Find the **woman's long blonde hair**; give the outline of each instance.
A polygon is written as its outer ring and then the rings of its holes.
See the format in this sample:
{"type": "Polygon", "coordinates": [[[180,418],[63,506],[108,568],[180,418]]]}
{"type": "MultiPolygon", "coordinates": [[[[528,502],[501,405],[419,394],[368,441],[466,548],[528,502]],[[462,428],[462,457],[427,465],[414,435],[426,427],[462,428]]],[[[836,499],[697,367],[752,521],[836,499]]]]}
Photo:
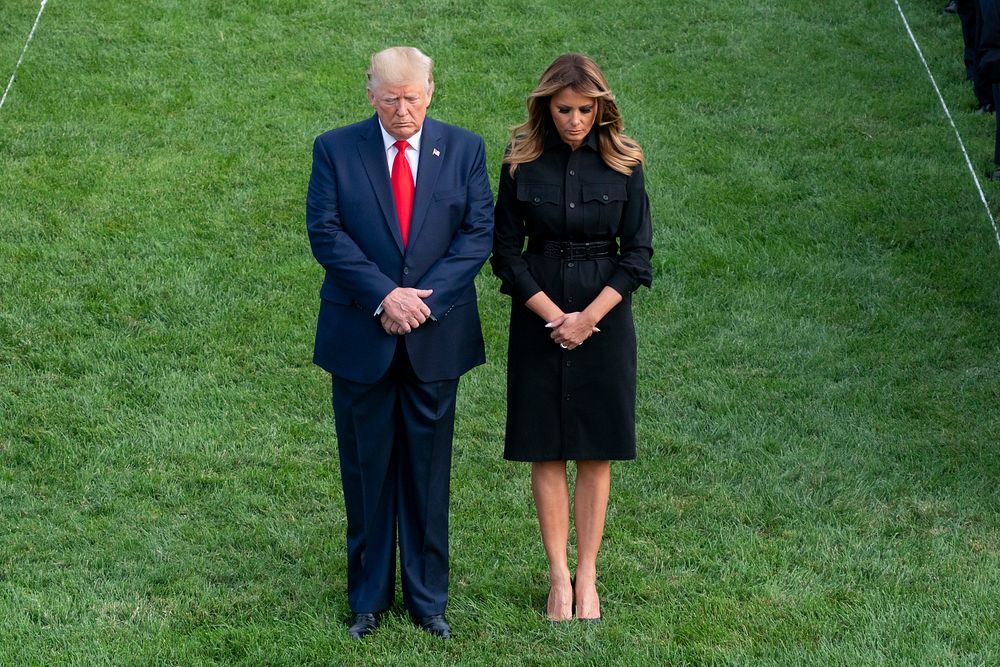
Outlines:
{"type": "Polygon", "coordinates": [[[592,59],[584,55],[572,53],[559,56],[543,73],[539,83],[527,98],[528,118],[526,122],[513,128],[508,152],[503,162],[510,165],[511,176],[519,165],[535,161],[542,153],[547,133],[556,131],[551,118],[549,106],[552,97],[567,86],[578,94],[596,99],[596,113],[595,126],[601,158],[611,169],[630,176],[635,167],[645,162],[640,145],[623,133],[623,123],[613,95],[602,72],[592,59]]]}

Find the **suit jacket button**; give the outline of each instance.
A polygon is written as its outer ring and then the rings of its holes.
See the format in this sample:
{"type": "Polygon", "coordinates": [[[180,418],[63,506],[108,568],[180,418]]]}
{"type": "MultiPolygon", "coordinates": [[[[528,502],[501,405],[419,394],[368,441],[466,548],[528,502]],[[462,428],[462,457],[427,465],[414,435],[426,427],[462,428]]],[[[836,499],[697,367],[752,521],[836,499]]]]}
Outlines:
{"type": "Polygon", "coordinates": [[[408,275],[409,273],[409,267],[404,267],[403,269],[403,273],[404,275],[408,275]]]}

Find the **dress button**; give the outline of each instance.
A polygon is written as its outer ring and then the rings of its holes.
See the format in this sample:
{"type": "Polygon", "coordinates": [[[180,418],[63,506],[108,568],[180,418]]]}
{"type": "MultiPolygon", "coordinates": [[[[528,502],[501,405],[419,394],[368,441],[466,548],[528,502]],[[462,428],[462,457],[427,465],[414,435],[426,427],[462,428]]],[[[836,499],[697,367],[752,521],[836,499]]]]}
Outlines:
{"type": "Polygon", "coordinates": [[[575,170],[570,170],[569,173],[570,176],[575,176],[576,173],[575,170]]]}
{"type": "Polygon", "coordinates": [[[409,273],[409,267],[404,267],[403,269],[403,273],[404,275],[408,275],[409,273]]]}
{"type": "Polygon", "coordinates": [[[575,266],[575,263],[571,261],[569,262],[567,262],[567,267],[571,268],[575,266]]]}
{"type": "Polygon", "coordinates": [[[533,198],[533,202],[536,203],[540,202],[540,197],[537,197],[537,196],[533,198]]]}
{"type": "Polygon", "coordinates": [[[570,204],[569,202],[569,207],[572,209],[576,208],[575,207],[575,203],[571,202],[570,204]]]}
{"type": "Polygon", "coordinates": [[[567,360],[565,365],[567,366],[565,367],[570,367],[572,364],[571,360],[567,360]]]}
{"type": "Polygon", "coordinates": [[[610,197],[606,194],[604,195],[603,196],[603,200],[607,201],[609,198],[610,197]]]}
{"type": "Polygon", "coordinates": [[[565,400],[568,401],[570,401],[570,395],[568,394],[565,395],[565,400]]]}
{"type": "MultiPolygon", "coordinates": [[[[567,299],[569,303],[573,303],[573,297],[568,297],[568,299],[567,299]]],[[[569,264],[572,265],[572,263],[569,264]]]]}

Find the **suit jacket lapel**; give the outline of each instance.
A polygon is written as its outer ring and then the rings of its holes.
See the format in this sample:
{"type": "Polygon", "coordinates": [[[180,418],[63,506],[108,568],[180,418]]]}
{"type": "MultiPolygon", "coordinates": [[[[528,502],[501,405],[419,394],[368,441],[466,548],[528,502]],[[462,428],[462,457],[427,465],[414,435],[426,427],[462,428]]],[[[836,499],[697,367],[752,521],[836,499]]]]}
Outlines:
{"type": "MultiPolygon", "coordinates": [[[[386,152],[378,122],[377,117],[373,115],[369,123],[367,135],[358,143],[358,148],[362,162],[377,199],[385,220],[396,242],[399,252],[403,252],[402,238],[395,206],[387,163],[386,152]]],[[[418,189],[420,172],[418,170],[418,189]]],[[[412,237],[412,218],[411,220],[411,239],[412,237]]]]}
{"type": "Polygon", "coordinates": [[[427,215],[443,161],[446,157],[446,149],[440,125],[431,118],[425,118],[419,154],[419,162],[409,236],[409,245],[412,245],[419,236],[427,215]]]}

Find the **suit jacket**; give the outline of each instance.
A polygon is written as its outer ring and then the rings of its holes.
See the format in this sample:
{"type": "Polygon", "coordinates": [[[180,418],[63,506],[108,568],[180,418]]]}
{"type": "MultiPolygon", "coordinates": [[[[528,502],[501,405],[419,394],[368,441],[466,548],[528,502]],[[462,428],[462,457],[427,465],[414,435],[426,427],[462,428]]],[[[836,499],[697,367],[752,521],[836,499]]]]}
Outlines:
{"type": "Polygon", "coordinates": [[[321,300],[314,350],[314,362],[336,376],[356,382],[373,383],[386,373],[395,352],[398,337],[387,334],[374,314],[385,296],[397,286],[435,290],[425,301],[434,317],[402,338],[417,378],[425,382],[453,379],[486,360],[474,280],[491,251],[493,226],[492,193],[488,179],[483,139],[469,131],[426,118],[423,124],[413,208],[407,248],[403,247],[391,186],[384,145],[376,114],[364,121],[329,131],[316,138],[307,198],[307,226],[313,255],[327,272],[320,292],[321,300]]]}

